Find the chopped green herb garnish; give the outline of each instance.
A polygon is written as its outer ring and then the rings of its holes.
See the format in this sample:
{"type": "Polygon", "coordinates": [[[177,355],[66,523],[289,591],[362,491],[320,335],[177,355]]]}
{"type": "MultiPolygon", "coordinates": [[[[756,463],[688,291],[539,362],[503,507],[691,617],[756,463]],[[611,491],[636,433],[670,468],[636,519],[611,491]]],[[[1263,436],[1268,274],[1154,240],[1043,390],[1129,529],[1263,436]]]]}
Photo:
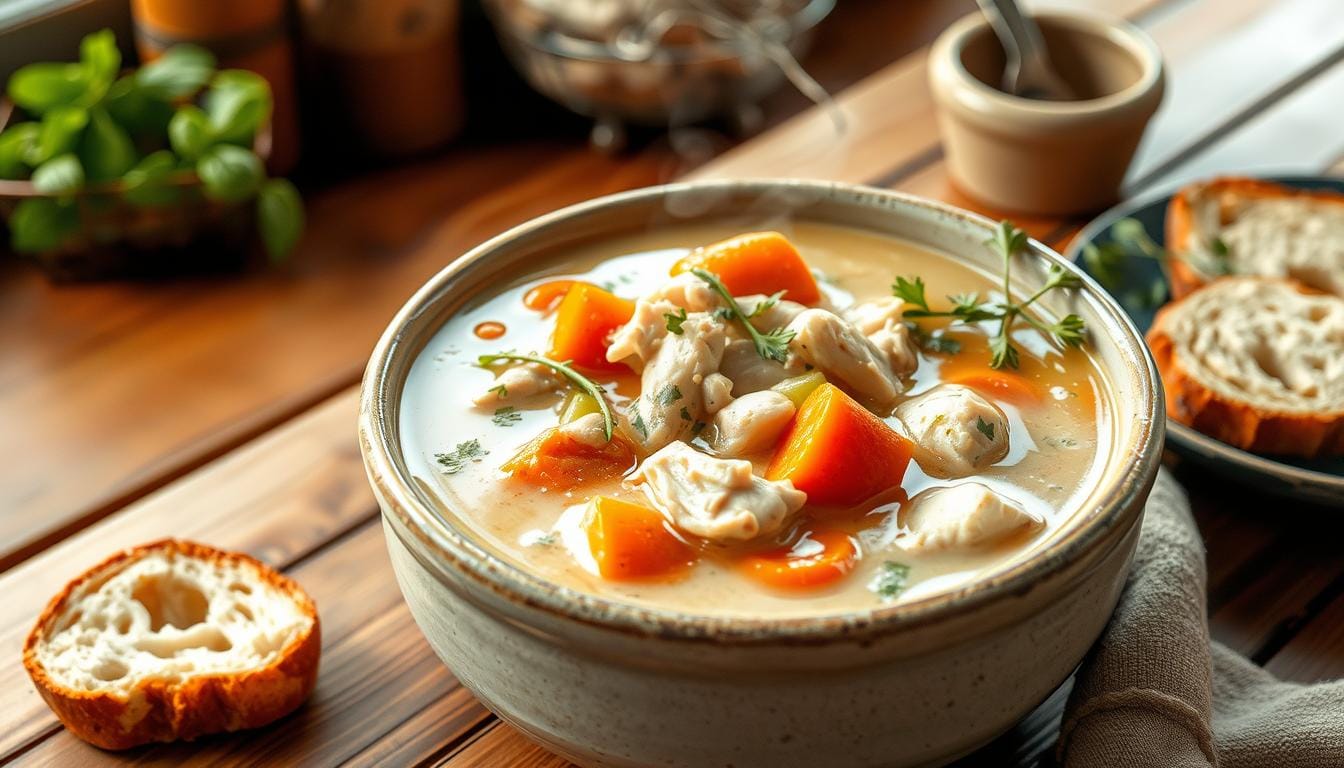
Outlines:
{"type": "Polygon", "coordinates": [[[785,295],[786,291],[781,290],[760,301],[752,310],[747,317],[753,319],[762,315],[777,305],[781,298],[785,295]]]}
{"type": "Polygon", "coordinates": [[[566,378],[571,384],[589,395],[595,400],[602,415],[604,423],[604,433],[606,440],[611,441],[614,430],[614,418],[602,388],[590,379],[573,369],[569,362],[560,362],[537,355],[526,355],[507,352],[495,354],[483,355],[478,358],[478,365],[488,368],[501,361],[531,362],[552,369],[566,378]]]}
{"type": "Polygon", "coordinates": [[[671,333],[678,335],[683,334],[683,324],[688,319],[686,308],[678,308],[678,313],[665,313],[664,317],[666,321],[666,329],[671,333]]]}
{"type": "Polygon", "coordinates": [[[491,388],[487,391],[497,394],[500,399],[508,398],[507,386],[501,384],[491,388]]]}
{"type": "Polygon", "coordinates": [[[871,590],[884,600],[891,600],[898,596],[906,589],[911,569],[909,565],[893,561],[885,561],[878,570],[869,586],[871,590]]]}
{"type": "Polygon", "coordinates": [[[679,414],[682,419],[686,421],[693,420],[687,408],[683,406],[680,410],[679,414]]]}
{"type": "Polygon", "coordinates": [[[999,252],[1003,265],[1003,299],[999,302],[981,302],[978,294],[961,294],[947,297],[953,306],[949,311],[933,311],[928,307],[923,279],[898,277],[892,287],[893,295],[914,307],[905,311],[906,318],[949,317],[962,324],[996,320],[998,328],[990,340],[991,366],[995,368],[1018,368],[1020,355],[1011,340],[1012,325],[1019,318],[1065,347],[1082,345],[1086,328],[1083,319],[1071,313],[1058,323],[1046,324],[1026,313],[1026,309],[1049,291],[1059,288],[1077,288],[1081,283],[1080,279],[1057,265],[1051,267],[1045,285],[1021,303],[1013,302],[1011,290],[1011,266],[1013,258],[1027,246],[1027,234],[1006,220],[1000,222],[993,237],[985,243],[999,252]]]}
{"type": "Polygon", "coordinates": [[[452,452],[434,454],[436,461],[443,467],[443,471],[447,474],[454,474],[459,472],[472,462],[478,462],[489,452],[480,445],[479,440],[473,439],[458,444],[452,452]]]}
{"type": "Polygon", "coordinates": [[[906,325],[917,345],[925,352],[940,354],[958,354],[961,349],[961,343],[956,339],[947,336],[942,333],[933,334],[926,331],[914,321],[906,321],[906,325]]]}
{"type": "Polygon", "coordinates": [[[657,392],[656,401],[659,405],[666,407],[683,398],[683,396],[679,388],[675,384],[669,383],[657,392]]]}
{"type": "Polygon", "coordinates": [[[497,426],[505,427],[510,426],[522,420],[522,414],[517,412],[516,408],[512,406],[505,406],[496,409],[492,418],[493,423],[497,426]]]}
{"type": "Polygon", "coordinates": [[[640,433],[643,438],[647,440],[649,436],[648,428],[640,414],[632,407],[635,413],[635,417],[631,422],[631,426],[640,433]]]}
{"type": "Polygon", "coordinates": [[[558,534],[554,531],[550,531],[537,537],[530,542],[530,546],[549,546],[555,544],[559,539],[558,534]]]}
{"type": "Polygon", "coordinates": [[[981,417],[977,416],[976,428],[990,440],[994,440],[995,432],[995,425],[986,421],[981,417]]]}
{"type": "Polygon", "coordinates": [[[749,317],[717,276],[707,270],[696,268],[691,270],[692,274],[709,284],[725,301],[728,317],[737,319],[752,341],[757,353],[763,358],[783,363],[787,360],[788,346],[796,334],[792,331],[782,328],[776,328],[767,333],[761,333],[751,323],[749,317]]]}

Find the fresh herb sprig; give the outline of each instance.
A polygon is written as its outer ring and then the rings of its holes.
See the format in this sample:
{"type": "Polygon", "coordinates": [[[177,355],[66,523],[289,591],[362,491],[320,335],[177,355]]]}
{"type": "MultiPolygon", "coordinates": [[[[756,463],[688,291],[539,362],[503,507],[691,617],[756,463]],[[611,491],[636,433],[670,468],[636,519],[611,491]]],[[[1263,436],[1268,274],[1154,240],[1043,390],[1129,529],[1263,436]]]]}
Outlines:
{"type": "Polygon", "coordinates": [[[615,421],[602,387],[574,369],[569,361],[560,362],[538,355],[530,355],[505,352],[478,356],[478,365],[488,368],[501,361],[511,361],[537,364],[551,369],[562,375],[575,387],[589,395],[596,401],[604,423],[604,435],[607,442],[613,438],[615,421]]]}
{"type": "Polygon", "coordinates": [[[740,323],[753,343],[756,351],[762,358],[783,363],[787,360],[788,345],[797,334],[784,328],[776,328],[766,333],[759,332],[749,320],[763,311],[760,306],[768,304],[767,309],[779,300],[782,293],[767,298],[750,313],[744,311],[733,296],[715,274],[700,268],[695,268],[690,271],[697,277],[711,286],[726,302],[726,314],[740,323]]]}
{"type": "Polygon", "coordinates": [[[982,301],[977,293],[952,295],[947,298],[954,306],[948,311],[934,311],[930,309],[925,293],[925,286],[921,278],[897,277],[892,286],[892,294],[915,308],[905,310],[906,319],[947,317],[961,323],[998,322],[997,330],[990,340],[991,368],[1018,368],[1020,354],[1011,340],[1012,326],[1018,318],[1065,347],[1076,347],[1082,344],[1086,330],[1085,321],[1072,313],[1056,323],[1044,323],[1025,311],[1048,292],[1061,288],[1074,288],[1080,285],[1080,279],[1058,266],[1051,267],[1045,284],[1023,302],[1013,302],[1011,288],[1011,267],[1013,258],[1027,247],[1027,234],[1007,220],[1000,222],[993,237],[985,243],[1000,255],[1003,263],[1003,300],[998,302],[982,301]]]}
{"type": "Polygon", "coordinates": [[[869,586],[871,590],[884,600],[893,600],[907,588],[911,569],[909,565],[894,561],[884,561],[869,586]]]}
{"type": "Polygon", "coordinates": [[[1218,237],[1210,238],[1203,249],[1194,249],[1179,257],[1157,244],[1148,234],[1143,224],[1134,218],[1122,218],[1110,227],[1111,240],[1101,243],[1089,243],[1083,247],[1082,258],[1088,270],[1109,290],[1118,296],[1125,305],[1142,309],[1154,309],[1166,301],[1171,283],[1171,261],[1180,258],[1198,272],[1210,277],[1222,276],[1231,272],[1228,246],[1218,237]],[[1145,288],[1126,289],[1128,266],[1133,259],[1145,259],[1157,262],[1162,276],[1153,279],[1145,288]]]}

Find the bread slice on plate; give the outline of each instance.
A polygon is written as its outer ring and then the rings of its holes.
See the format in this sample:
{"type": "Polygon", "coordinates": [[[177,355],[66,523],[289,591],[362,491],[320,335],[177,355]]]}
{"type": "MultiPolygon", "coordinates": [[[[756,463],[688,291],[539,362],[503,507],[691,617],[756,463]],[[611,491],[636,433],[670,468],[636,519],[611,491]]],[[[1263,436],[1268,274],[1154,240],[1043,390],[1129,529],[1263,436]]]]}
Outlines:
{"type": "Polygon", "coordinates": [[[123,551],[79,576],[49,603],[24,643],[23,664],[44,699],[71,733],[102,748],[118,749],[264,725],[294,710],[307,698],[315,683],[320,651],[320,626],[314,603],[296,583],[253,558],[185,541],[165,540],[123,551]]]}
{"type": "Polygon", "coordinates": [[[1305,190],[1250,178],[1221,178],[1185,186],[1171,199],[1166,220],[1166,248],[1175,257],[1170,264],[1173,298],[1180,298],[1217,277],[1223,264],[1231,274],[1291,278],[1320,291],[1344,296],[1344,194],[1331,190],[1305,190]]]}
{"type": "Polygon", "coordinates": [[[1314,292],[1291,280],[1257,277],[1224,277],[1161,309],[1146,336],[1163,379],[1168,417],[1226,443],[1253,452],[1313,457],[1344,454],[1344,297],[1314,292]]]}

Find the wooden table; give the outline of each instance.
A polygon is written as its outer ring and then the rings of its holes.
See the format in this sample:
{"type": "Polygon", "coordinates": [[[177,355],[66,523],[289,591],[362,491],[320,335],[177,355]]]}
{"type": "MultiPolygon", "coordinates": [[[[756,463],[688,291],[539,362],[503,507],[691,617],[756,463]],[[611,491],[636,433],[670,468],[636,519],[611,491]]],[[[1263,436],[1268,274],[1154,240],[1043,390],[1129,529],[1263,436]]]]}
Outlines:
{"type": "MultiPolygon", "coordinates": [[[[108,762],[445,765],[561,765],[487,712],[434,656],[411,620],[394,582],[354,438],[356,384],[372,342],[413,288],[468,247],[534,215],[596,195],[677,178],[789,175],[862,182],[927,195],[997,216],[950,188],[925,79],[925,46],[950,20],[971,9],[969,0],[845,1],[823,29],[808,67],[835,93],[849,125],[839,138],[828,115],[785,93],[766,104],[767,131],[737,146],[713,131],[689,128],[668,139],[641,139],[633,152],[610,159],[587,149],[578,121],[518,95],[534,129],[491,140],[481,129],[461,147],[399,166],[309,185],[310,232],[292,269],[212,280],[55,287],[13,260],[0,268],[0,583],[0,763],[71,765],[108,762]],[[324,626],[324,652],[318,689],[300,712],[259,731],[111,755],[67,735],[36,694],[20,667],[17,649],[41,607],[68,579],[116,549],[165,536],[186,537],[253,554],[291,573],[317,599],[324,626]]],[[[1168,60],[1168,93],[1131,173],[1130,195],[1219,171],[1326,171],[1344,156],[1340,108],[1344,98],[1344,17],[1337,0],[1070,0],[1129,17],[1156,37],[1168,60]]],[[[1214,636],[1286,678],[1307,681],[1344,675],[1344,562],[1340,514],[1266,497],[1190,468],[1176,467],[1193,496],[1209,553],[1210,615],[1214,636]]],[[[1062,692],[967,765],[1048,764],[1062,692]]],[[[1062,249],[1082,221],[1016,217],[1033,235],[1062,249]]]]}

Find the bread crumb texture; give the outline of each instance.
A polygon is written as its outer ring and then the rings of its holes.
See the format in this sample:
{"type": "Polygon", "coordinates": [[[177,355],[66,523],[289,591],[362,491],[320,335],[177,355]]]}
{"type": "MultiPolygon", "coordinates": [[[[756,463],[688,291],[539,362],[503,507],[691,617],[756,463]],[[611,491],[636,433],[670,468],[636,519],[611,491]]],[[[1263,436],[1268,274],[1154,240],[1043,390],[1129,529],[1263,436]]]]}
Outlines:
{"type": "Polygon", "coordinates": [[[305,699],[315,683],[320,644],[319,624],[314,603],[294,582],[253,558],[183,541],[165,540],[120,553],[71,582],[47,607],[25,643],[24,664],[37,687],[54,712],[74,734],[103,748],[119,749],[153,741],[169,741],[263,725],[293,710],[305,699]]]}
{"type": "Polygon", "coordinates": [[[1314,456],[1344,453],[1344,298],[1315,293],[1290,280],[1252,277],[1222,278],[1163,308],[1148,335],[1166,390],[1168,413],[1172,418],[1238,447],[1258,452],[1314,456]]]}

